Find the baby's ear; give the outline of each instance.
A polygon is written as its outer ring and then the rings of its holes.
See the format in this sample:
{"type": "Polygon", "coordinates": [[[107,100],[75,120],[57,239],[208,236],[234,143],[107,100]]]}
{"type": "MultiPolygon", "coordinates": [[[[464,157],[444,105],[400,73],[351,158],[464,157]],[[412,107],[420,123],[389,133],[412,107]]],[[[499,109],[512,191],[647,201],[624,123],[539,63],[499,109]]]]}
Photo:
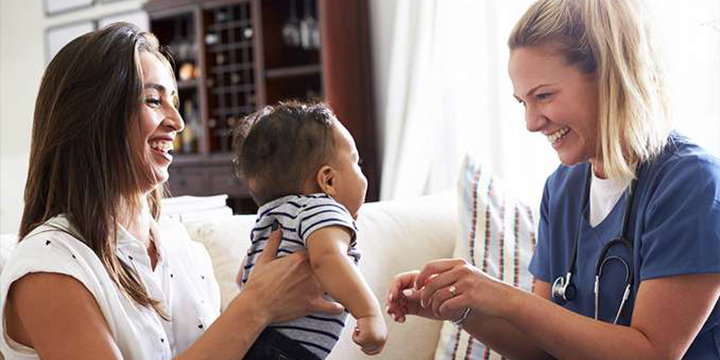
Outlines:
{"type": "Polygon", "coordinates": [[[321,191],[331,196],[334,196],[336,192],[335,184],[336,180],[335,177],[334,170],[331,166],[326,164],[321,167],[318,171],[316,175],[316,182],[321,191]]]}

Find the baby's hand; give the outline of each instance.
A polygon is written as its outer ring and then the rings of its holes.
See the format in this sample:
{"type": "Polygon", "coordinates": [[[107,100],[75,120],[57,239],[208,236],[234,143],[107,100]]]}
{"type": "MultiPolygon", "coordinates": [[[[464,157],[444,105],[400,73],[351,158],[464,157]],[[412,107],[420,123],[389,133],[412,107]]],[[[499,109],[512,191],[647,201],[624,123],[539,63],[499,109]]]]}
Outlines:
{"type": "Polygon", "coordinates": [[[352,337],[353,341],[360,346],[362,351],[367,355],[375,355],[381,352],[387,339],[387,330],[385,322],[381,316],[368,316],[368,317],[357,318],[357,327],[356,327],[352,337]]]}
{"type": "Polygon", "coordinates": [[[418,315],[420,311],[419,300],[419,291],[414,290],[414,281],[419,271],[412,271],[397,275],[393,280],[388,290],[386,301],[386,312],[397,322],[404,323],[407,315],[418,315]]]}
{"type": "MultiPolygon", "coordinates": [[[[389,294],[387,300],[386,307],[386,311],[388,315],[390,315],[395,322],[404,323],[408,314],[409,316],[408,300],[407,296],[401,292],[397,293],[389,294]]],[[[413,291],[411,290],[405,290],[408,291],[413,291]]]]}

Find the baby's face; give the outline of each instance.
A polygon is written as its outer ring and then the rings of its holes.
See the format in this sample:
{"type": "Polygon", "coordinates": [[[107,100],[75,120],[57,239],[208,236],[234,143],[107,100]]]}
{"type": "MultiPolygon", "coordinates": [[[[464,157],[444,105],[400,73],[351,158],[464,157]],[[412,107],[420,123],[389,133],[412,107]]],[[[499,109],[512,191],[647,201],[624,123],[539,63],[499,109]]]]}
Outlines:
{"type": "Polygon", "coordinates": [[[360,158],[353,138],[347,129],[337,120],[336,125],[333,130],[335,142],[335,147],[334,156],[331,164],[336,173],[335,180],[336,193],[334,199],[346,207],[355,220],[358,212],[365,200],[367,185],[367,180],[360,167],[360,158]]]}

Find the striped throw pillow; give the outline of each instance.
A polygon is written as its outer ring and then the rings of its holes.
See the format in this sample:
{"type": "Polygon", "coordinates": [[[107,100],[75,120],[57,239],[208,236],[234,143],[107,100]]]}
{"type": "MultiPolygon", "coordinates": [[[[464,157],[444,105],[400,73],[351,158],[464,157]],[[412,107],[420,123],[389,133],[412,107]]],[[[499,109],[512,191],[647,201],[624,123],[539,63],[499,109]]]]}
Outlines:
{"type": "MultiPolygon", "coordinates": [[[[454,257],[461,257],[490,275],[502,281],[527,290],[531,290],[533,279],[528,270],[529,263],[535,246],[537,222],[537,209],[528,206],[504,191],[500,182],[490,172],[484,169],[469,156],[465,156],[458,184],[458,204],[460,229],[455,246],[454,257]]],[[[450,322],[444,322],[435,355],[435,360],[484,359],[503,359],[500,355],[492,351],[450,322]]]]}

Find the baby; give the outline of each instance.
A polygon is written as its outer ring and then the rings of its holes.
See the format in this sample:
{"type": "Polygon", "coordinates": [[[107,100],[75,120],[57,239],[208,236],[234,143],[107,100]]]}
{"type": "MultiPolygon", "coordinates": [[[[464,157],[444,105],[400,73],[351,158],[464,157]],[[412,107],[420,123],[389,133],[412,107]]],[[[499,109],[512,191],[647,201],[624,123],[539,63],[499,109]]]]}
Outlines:
{"type": "MultiPolygon", "coordinates": [[[[259,207],[256,223],[250,237],[252,243],[245,260],[241,282],[245,283],[272,230],[278,228],[282,230],[282,240],[278,252],[279,256],[307,249],[312,269],[327,294],[340,303],[357,319],[357,325],[352,338],[368,356],[378,354],[382,349],[387,337],[387,331],[378,302],[356,266],[361,256],[356,247],[356,229],[354,221],[365,197],[368,183],[359,166],[359,155],[352,136],[326,105],[285,102],[273,107],[267,107],[246,117],[234,131],[233,147],[237,170],[259,207]]],[[[285,323],[273,324],[266,329],[244,359],[265,359],[277,353],[293,359],[324,359],[334,347],[344,326],[347,312],[340,315],[314,314],[285,323]]]]}

